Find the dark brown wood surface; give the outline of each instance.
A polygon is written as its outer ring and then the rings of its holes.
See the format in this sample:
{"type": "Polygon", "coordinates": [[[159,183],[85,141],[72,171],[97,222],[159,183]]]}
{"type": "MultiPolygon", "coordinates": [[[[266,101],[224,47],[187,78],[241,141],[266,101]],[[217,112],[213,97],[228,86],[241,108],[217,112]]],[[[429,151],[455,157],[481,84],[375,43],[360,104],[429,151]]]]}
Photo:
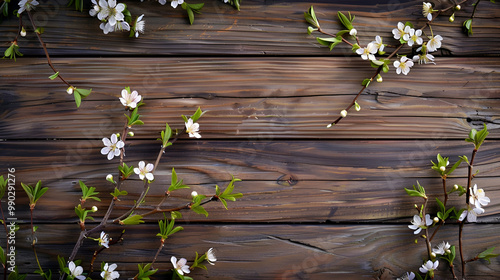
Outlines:
{"type": "MultiPolygon", "coordinates": [[[[418,199],[408,197],[404,190],[419,182],[431,197],[428,210],[436,212],[435,198],[442,195],[441,179],[429,168],[439,152],[453,163],[462,155],[471,156],[473,145],[464,141],[470,129],[487,125],[490,135],[478,154],[474,166],[479,172],[473,182],[485,190],[491,202],[477,224],[466,224],[464,238],[468,258],[489,247],[499,247],[500,191],[498,186],[500,170],[500,5],[482,0],[474,19],[474,37],[463,36],[460,23],[471,14],[473,1],[467,1],[453,24],[444,16],[433,22],[433,33],[443,35],[443,49],[436,54],[436,65],[415,65],[408,76],[396,75],[393,66],[382,83],[373,83],[360,97],[361,112],[349,111],[349,116],[333,129],[325,128],[361,89],[361,81],[376,71],[341,44],[331,52],[307,34],[303,13],[313,4],[323,27],[335,33],[341,28],[336,18],[337,11],[352,12],[362,45],[380,34],[388,44],[393,42],[391,31],[399,21],[410,21],[422,27],[421,1],[244,1],[240,12],[219,1],[208,2],[191,26],[183,10],[159,5],[156,1],[126,2],[135,15],[146,13],[147,30],[137,39],[122,33],[103,35],[96,19],[67,8],[63,1],[39,4],[36,22],[46,30],[43,36],[55,67],[75,86],[94,90],[78,110],[65,85],[47,78],[52,73],[34,34],[18,41],[24,57],[0,62],[0,174],[7,175],[7,168],[16,168],[16,215],[22,227],[17,234],[18,264],[24,272],[33,272],[37,267],[30,245],[28,200],[19,183],[35,184],[39,179],[50,189],[36,205],[34,220],[38,226],[37,249],[43,267],[57,271],[57,255],[68,257],[79,233],[74,211],[81,194],[78,179],[97,189],[103,198],[95,215],[98,221],[103,215],[114,187],[103,178],[111,172],[117,177],[117,159],[110,161],[100,154],[102,139],[122,130],[124,117],[118,98],[125,85],[139,91],[146,104],[140,111],[146,124],[134,128],[135,136],[127,140],[125,163],[135,165],[141,160],[153,162],[160,148],[159,133],[167,122],[174,128],[183,129],[181,114],[191,115],[198,106],[207,111],[200,121],[202,139],[182,137],[163,155],[146,202],[156,204],[169,186],[172,166],[191,189],[174,192],[163,206],[174,207],[189,203],[191,190],[212,196],[216,185],[226,187],[232,175],[244,181],[236,183],[236,191],[245,195],[236,202],[228,202],[229,211],[217,202],[207,204],[208,218],[187,212],[178,223],[186,229],[168,238],[157,264],[162,280],[168,272],[172,255],[193,261],[195,251],[202,253],[212,246],[217,249],[218,262],[207,271],[197,270],[190,276],[196,279],[394,279],[409,270],[417,271],[425,256],[425,245],[408,228],[418,199]]],[[[136,275],[137,263],[150,263],[159,245],[157,215],[148,217],[144,225],[125,227],[124,241],[99,254],[96,265],[103,261],[117,263],[123,279],[136,275]]],[[[500,272],[499,257],[467,265],[467,279],[497,279],[500,272]]],[[[123,185],[130,194],[119,201],[112,218],[128,209],[142,190],[142,183],[134,176],[123,185]]],[[[17,31],[18,19],[11,18],[0,23],[0,41],[10,42],[17,31]]],[[[457,245],[458,226],[452,221],[435,238],[457,245]]],[[[88,271],[89,259],[97,247],[95,242],[87,239],[77,258],[84,259],[83,268],[88,271]]],[[[463,164],[448,180],[449,189],[454,184],[466,185],[467,168],[463,164]]],[[[112,224],[106,229],[116,240],[124,228],[112,224]]],[[[436,279],[451,279],[442,261],[436,279]]],[[[463,197],[451,196],[450,206],[463,207],[463,197]]],[[[439,9],[451,4],[447,1],[435,1],[439,9]]],[[[5,246],[5,236],[0,232],[0,246],[5,246]]],[[[31,274],[28,279],[42,279],[31,274]]]]}

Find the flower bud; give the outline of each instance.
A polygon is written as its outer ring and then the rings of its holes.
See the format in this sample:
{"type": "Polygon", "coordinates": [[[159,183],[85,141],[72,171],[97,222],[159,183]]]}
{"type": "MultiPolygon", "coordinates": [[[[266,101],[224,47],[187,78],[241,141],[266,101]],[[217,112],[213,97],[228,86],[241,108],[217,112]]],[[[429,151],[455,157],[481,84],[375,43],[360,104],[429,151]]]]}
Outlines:
{"type": "Polygon", "coordinates": [[[434,217],[433,220],[434,223],[438,223],[439,222],[439,218],[438,217],[434,217]]]}
{"type": "Polygon", "coordinates": [[[450,254],[451,252],[450,248],[449,250],[448,248],[446,251],[446,254],[450,254]]]}
{"type": "Polygon", "coordinates": [[[94,212],[98,211],[98,208],[96,206],[92,206],[92,212],[94,212]]]}
{"type": "Polygon", "coordinates": [[[68,94],[73,94],[74,90],[74,89],[71,85],[70,88],[69,86],[67,90],[66,90],[68,94]]]}
{"type": "Polygon", "coordinates": [[[23,26],[20,32],[20,35],[23,37],[25,37],[27,33],[26,32],[25,28],[23,26]]]}
{"type": "Polygon", "coordinates": [[[376,80],[376,81],[380,83],[383,82],[383,79],[381,75],[379,74],[378,73],[376,80]]]}
{"type": "Polygon", "coordinates": [[[457,11],[461,10],[461,6],[459,5],[457,5],[453,8],[457,11]]]}
{"type": "Polygon", "coordinates": [[[198,193],[195,191],[194,190],[191,194],[192,197],[194,197],[198,196],[198,193]]]}
{"type": "Polygon", "coordinates": [[[457,184],[456,184],[453,186],[454,190],[458,190],[458,188],[459,188],[457,184]]]}
{"type": "Polygon", "coordinates": [[[340,113],[340,114],[344,119],[347,115],[347,111],[346,110],[342,110],[340,113]]]}
{"type": "Polygon", "coordinates": [[[441,172],[444,172],[446,170],[445,166],[441,166],[440,169],[441,172]]]}
{"type": "Polygon", "coordinates": [[[433,259],[436,258],[436,254],[433,252],[432,251],[431,256],[433,259]]]}
{"type": "Polygon", "coordinates": [[[455,18],[455,14],[453,13],[449,18],[449,22],[454,22],[455,18]]]}
{"type": "Polygon", "coordinates": [[[349,33],[351,36],[356,36],[357,34],[357,30],[354,28],[352,28],[349,33]]]}
{"type": "Polygon", "coordinates": [[[134,132],[130,131],[128,133],[129,136],[133,137],[135,135],[134,132]]]}
{"type": "Polygon", "coordinates": [[[112,174],[108,174],[106,177],[106,180],[110,182],[114,183],[113,176],[112,174]]]}

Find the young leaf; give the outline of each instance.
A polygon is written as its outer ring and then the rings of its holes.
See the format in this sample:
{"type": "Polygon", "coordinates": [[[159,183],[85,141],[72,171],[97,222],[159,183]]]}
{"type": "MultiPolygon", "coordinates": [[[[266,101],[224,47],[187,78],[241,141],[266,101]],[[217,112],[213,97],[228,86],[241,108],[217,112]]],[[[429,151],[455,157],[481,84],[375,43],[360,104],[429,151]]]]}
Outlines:
{"type": "Polygon", "coordinates": [[[137,225],[145,222],[141,219],[144,218],[140,215],[130,215],[125,219],[120,221],[119,224],[122,225],[137,225]]]}
{"type": "Polygon", "coordinates": [[[174,168],[172,168],[172,172],[171,183],[168,190],[169,192],[172,191],[185,188],[189,188],[190,187],[184,184],[182,179],[179,181],[177,177],[177,175],[174,168]]]}
{"type": "MultiPolygon", "coordinates": [[[[350,19],[341,12],[339,10],[338,15],[339,19],[344,26],[349,30],[351,30],[353,28],[352,23],[353,18],[350,19]]],[[[350,13],[349,14],[350,16],[350,13]]]]}
{"type": "Polygon", "coordinates": [[[34,209],[35,206],[37,202],[41,197],[48,189],[48,187],[41,188],[41,181],[38,181],[35,187],[34,188],[21,182],[22,187],[28,196],[30,201],[29,206],[30,204],[30,209],[34,209]]]}
{"type": "Polygon", "coordinates": [[[79,108],[81,104],[81,100],[82,98],[78,92],[78,91],[75,90],[73,94],[74,96],[75,101],[77,108],[79,108]]]}
{"type": "Polygon", "coordinates": [[[119,191],[115,186],[114,192],[113,193],[109,193],[115,198],[113,199],[117,199],[119,197],[117,196],[122,196],[122,195],[124,196],[128,194],[128,192],[124,190],[123,191],[119,191]]]}
{"type": "Polygon", "coordinates": [[[100,192],[95,192],[95,187],[88,187],[80,180],[79,179],[79,183],[82,190],[82,196],[81,200],[83,204],[87,199],[92,199],[98,201],[102,201],[97,197],[93,195],[96,195],[100,192]]]}
{"type": "Polygon", "coordinates": [[[304,17],[306,21],[314,27],[316,28],[320,28],[319,21],[318,21],[316,16],[314,10],[313,6],[311,6],[308,11],[304,12],[304,17]]]}
{"type": "Polygon", "coordinates": [[[53,80],[57,78],[59,74],[59,71],[57,71],[57,72],[50,76],[49,75],[49,79],[53,80]]]}
{"type": "Polygon", "coordinates": [[[365,79],[362,81],[362,86],[368,87],[371,82],[371,79],[369,78],[365,79]]]}
{"type": "Polygon", "coordinates": [[[500,254],[493,254],[493,252],[495,249],[495,247],[492,247],[480,253],[477,257],[480,259],[484,259],[488,261],[488,263],[491,263],[490,258],[493,258],[499,256],[500,254]]]}
{"type": "Polygon", "coordinates": [[[5,180],[2,174],[0,177],[0,199],[2,199],[5,193],[5,191],[7,188],[8,180],[5,180]]]}
{"type": "Polygon", "coordinates": [[[128,178],[128,177],[134,173],[133,169],[135,168],[132,166],[129,167],[126,163],[123,163],[123,166],[119,166],[118,168],[120,172],[121,173],[124,180],[128,178]]]}

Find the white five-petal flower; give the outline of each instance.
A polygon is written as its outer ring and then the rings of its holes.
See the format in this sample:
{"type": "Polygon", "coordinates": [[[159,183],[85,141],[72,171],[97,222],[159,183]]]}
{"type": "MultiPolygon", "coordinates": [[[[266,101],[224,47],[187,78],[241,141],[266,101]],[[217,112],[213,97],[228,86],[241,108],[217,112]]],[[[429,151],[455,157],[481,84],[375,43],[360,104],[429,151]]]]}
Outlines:
{"type": "Polygon", "coordinates": [[[438,265],[439,265],[439,261],[437,260],[434,262],[433,262],[430,260],[429,260],[419,268],[420,272],[424,273],[431,272],[436,269],[437,269],[438,265]]]}
{"type": "Polygon", "coordinates": [[[467,216],[467,220],[470,224],[471,223],[477,222],[477,216],[484,213],[485,211],[483,208],[471,207],[471,205],[468,205],[468,208],[462,212],[461,216],[459,217],[459,221],[463,221],[467,216]]]}
{"type": "Polygon", "coordinates": [[[428,2],[423,2],[423,11],[422,11],[424,16],[430,21],[432,20],[432,13],[433,9],[432,8],[432,4],[428,2]]]}
{"type": "Polygon", "coordinates": [[[107,16],[106,14],[107,19],[111,26],[114,26],[117,22],[122,21],[124,20],[124,16],[122,12],[125,10],[125,5],[122,3],[117,4],[115,0],[108,0],[107,2],[103,0],[100,0],[99,4],[103,10],[107,11],[107,16]]]}
{"type": "Polygon", "coordinates": [[[92,4],[92,8],[89,10],[89,14],[93,17],[97,15],[100,11],[100,7],[96,1],[97,0],[91,0],[92,4]]]}
{"type": "Polygon", "coordinates": [[[154,166],[152,163],[148,163],[147,166],[144,161],[140,161],[138,164],[138,168],[134,168],[134,172],[140,176],[138,177],[142,180],[144,180],[144,178],[148,179],[150,181],[154,180],[154,176],[152,172],[154,168],[154,166]]]}
{"type": "Polygon", "coordinates": [[[375,41],[370,42],[373,44],[374,44],[376,48],[377,48],[379,52],[383,52],[385,46],[382,41],[382,38],[378,35],[375,37],[375,41]]]}
{"type": "Polygon", "coordinates": [[[423,39],[421,38],[422,32],[422,30],[418,29],[419,30],[411,29],[410,28],[408,35],[408,45],[411,46],[415,43],[416,43],[419,45],[421,45],[423,43],[423,39]]]}
{"type": "Polygon", "coordinates": [[[135,90],[130,93],[127,89],[123,89],[121,92],[122,97],[119,98],[119,99],[123,106],[131,108],[136,108],[137,104],[141,101],[142,97],[135,90]]]}
{"type": "Polygon", "coordinates": [[[414,234],[419,234],[421,230],[427,226],[433,225],[432,224],[433,222],[432,221],[429,214],[426,214],[425,219],[425,221],[421,219],[422,218],[418,215],[414,215],[413,220],[411,221],[412,225],[407,226],[414,231],[415,229],[414,234]]]}
{"type": "Polygon", "coordinates": [[[489,198],[485,196],[485,193],[483,189],[479,189],[477,188],[477,184],[475,184],[472,189],[471,191],[470,198],[469,202],[474,205],[475,205],[476,208],[480,208],[489,204],[490,203],[490,199],[489,198]]]}
{"type": "Polygon", "coordinates": [[[184,0],[172,0],[171,2],[171,6],[174,8],[176,8],[179,4],[183,4],[184,0]]]}
{"type": "Polygon", "coordinates": [[[398,40],[401,38],[405,39],[404,38],[404,35],[408,33],[409,33],[410,27],[411,26],[405,26],[402,22],[398,22],[397,27],[398,28],[393,29],[392,32],[394,36],[394,38],[398,40]]]}
{"type": "Polygon", "coordinates": [[[124,143],[122,140],[118,140],[117,136],[116,134],[112,134],[110,138],[111,139],[105,138],[103,138],[102,141],[105,146],[101,150],[101,154],[106,155],[108,160],[114,159],[112,158],[120,155],[120,149],[124,147],[124,143]]]}
{"type": "Polygon", "coordinates": [[[189,137],[201,138],[201,136],[199,133],[199,125],[198,123],[194,123],[192,119],[190,117],[186,123],[185,122],[186,131],[189,135],[189,137]]]}
{"type": "Polygon", "coordinates": [[[117,271],[114,270],[118,267],[117,266],[116,264],[107,265],[109,264],[107,262],[104,266],[103,270],[100,275],[104,280],[110,280],[117,279],[121,276],[120,275],[117,271]]]}
{"type": "Polygon", "coordinates": [[[20,14],[24,11],[26,10],[29,11],[31,10],[39,4],[40,3],[36,0],[20,0],[18,4],[20,8],[18,9],[17,13],[20,14]]]}
{"type": "Polygon", "coordinates": [[[100,238],[98,239],[99,245],[104,247],[109,248],[109,236],[110,235],[106,234],[103,230],[100,235],[100,238]]]}
{"type": "Polygon", "coordinates": [[[186,265],[187,261],[185,258],[181,258],[181,259],[177,261],[177,257],[173,256],[171,258],[171,263],[172,263],[174,267],[180,275],[184,275],[185,272],[186,274],[190,273],[189,266],[186,265]]]}
{"type": "Polygon", "coordinates": [[[213,248],[210,248],[206,253],[206,257],[209,264],[214,265],[214,262],[218,261],[217,260],[215,253],[213,248]]]}
{"type": "Polygon", "coordinates": [[[434,56],[430,54],[418,54],[413,57],[413,61],[416,62],[418,62],[420,64],[425,64],[429,63],[436,64],[434,61],[434,56]]]}
{"type": "Polygon", "coordinates": [[[70,276],[79,280],[83,280],[87,278],[86,277],[82,275],[83,271],[83,268],[80,266],[76,266],[76,265],[72,260],[70,263],[69,261],[68,267],[70,272],[70,276]]]}
{"type": "Polygon", "coordinates": [[[432,252],[436,254],[443,255],[447,254],[451,246],[448,242],[442,241],[442,242],[438,244],[436,248],[432,249],[432,252]]]}
{"type": "Polygon", "coordinates": [[[406,75],[410,72],[410,68],[414,65],[413,61],[408,59],[406,56],[402,56],[400,60],[401,61],[394,61],[394,63],[393,64],[396,69],[397,74],[401,74],[402,72],[405,76],[406,75]]]}
{"type": "Polygon", "coordinates": [[[436,51],[437,49],[441,47],[441,41],[444,39],[439,35],[437,35],[428,41],[427,46],[427,50],[430,52],[436,51]]]}
{"type": "Polygon", "coordinates": [[[370,59],[368,60],[374,60],[376,59],[374,55],[378,50],[377,45],[372,42],[371,42],[364,48],[360,48],[356,50],[356,53],[362,56],[360,57],[364,60],[370,59]]]}

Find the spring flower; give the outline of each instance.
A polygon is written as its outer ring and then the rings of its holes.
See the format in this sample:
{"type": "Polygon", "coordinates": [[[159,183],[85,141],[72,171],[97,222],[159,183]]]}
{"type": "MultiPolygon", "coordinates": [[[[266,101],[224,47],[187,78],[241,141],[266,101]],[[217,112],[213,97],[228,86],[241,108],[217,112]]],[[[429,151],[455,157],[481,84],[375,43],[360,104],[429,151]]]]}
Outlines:
{"type": "Polygon", "coordinates": [[[347,115],[347,111],[346,110],[342,110],[340,113],[341,117],[345,118],[347,115]]]}
{"type": "Polygon", "coordinates": [[[351,36],[356,36],[357,34],[357,30],[354,28],[352,28],[349,33],[351,36]]]}
{"type": "Polygon", "coordinates": [[[401,74],[402,72],[405,76],[406,75],[410,72],[410,68],[414,65],[413,61],[408,59],[406,56],[402,56],[400,60],[401,61],[395,61],[394,64],[393,64],[396,69],[397,74],[401,74]]]}
{"type": "Polygon", "coordinates": [[[411,26],[405,26],[402,22],[398,22],[397,27],[398,28],[393,29],[392,32],[394,36],[395,39],[399,40],[399,39],[404,37],[405,34],[409,33],[410,27],[411,26]]]}
{"type": "Polygon", "coordinates": [[[374,55],[376,53],[377,53],[378,48],[377,47],[374,43],[370,43],[364,48],[360,48],[356,50],[356,53],[360,55],[363,60],[367,60],[367,59],[371,60],[375,60],[376,59],[374,55]]]}
{"type": "Polygon", "coordinates": [[[101,154],[106,155],[107,153],[107,159],[109,160],[113,159],[114,156],[119,156],[120,154],[120,149],[124,147],[124,143],[122,140],[118,140],[118,139],[116,134],[112,134],[110,138],[111,139],[105,138],[102,139],[103,143],[106,146],[101,149],[101,154]]]}
{"type": "Polygon", "coordinates": [[[463,221],[467,216],[467,220],[470,224],[471,223],[477,222],[477,216],[484,213],[485,211],[483,208],[471,207],[469,204],[467,210],[464,210],[459,218],[459,221],[463,221]]]}
{"type": "Polygon", "coordinates": [[[91,0],[92,4],[92,8],[89,10],[89,14],[93,17],[97,15],[100,11],[100,9],[101,9],[96,0],[91,0]]]}
{"type": "Polygon", "coordinates": [[[436,254],[443,255],[447,254],[449,251],[450,247],[451,247],[449,243],[447,242],[442,241],[442,242],[438,244],[436,248],[432,249],[432,252],[436,254]]]}
{"type": "Polygon", "coordinates": [[[420,272],[425,273],[429,272],[433,272],[438,267],[439,263],[439,261],[437,260],[434,262],[433,262],[430,260],[429,260],[419,268],[420,272]]]}
{"type": "Polygon", "coordinates": [[[97,212],[98,211],[98,207],[94,205],[93,207],[92,205],[91,211],[93,212],[97,212]]]}
{"type": "Polygon", "coordinates": [[[133,27],[133,29],[135,33],[135,37],[138,37],[139,35],[139,33],[144,33],[145,23],[144,19],[143,21],[144,14],[143,14],[137,18],[133,27]]]}
{"type": "Polygon", "coordinates": [[[435,64],[434,60],[434,56],[430,54],[418,54],[413,57],[413,61],[416,62],[418,61],[419,64],[425,64],[430,63],[435,64]]]}
{"type": "Polygon", "coordinates": [[[114,270],[118,267],[117,266],[116,264],[107,265],[109,264],[107,262],[104,266],[103,270],[100,275],[104,280],[110,280],[117,279],[121,276],[120,275],[117,271],[114,270]]]}
{"type": "Polygon", "coordinates": [[[432,20],[432,14],[433,10],[432,8],[432,4],[428,2],[423,2],[423,9],[422,11],[424,16],[430,21],[432,20]]]}
{"type": "Polygon", "coordinates": [[[183,4],[184,0],[172,0],[171,2],[171,6],[174,8],[176,8],[179,4],[183,4]]]}
{"type": "Polygon", "coordinates": [[[218,261],[217,260],[215,253],[213,248],[210,248],[206,253],[207,261],[212,265],[214,265],[214,262],[218,261]]]}
{"type": "Polygon", "coordinates": [[[176,256],[172,256],[171,259],[171,263],[172,263],[174,267],[180,275],[184,275],[185,272],[186,274],[190,273],[189,266],[186,265],[187,261],[185,258],[181,258],[178,262],[176,256]]]}
{"type": "Polygon", "coordinates": [[[370,42],[375,45],[375,46],[378,50],[379,53],[382,53],[384,49],[385,45],[383,44],[382,39],[378,34],[375,38],[375,41],[370,42]]]}
{"type": "Polygon", "coordinates": [[[27,34],[26,29],[23,27],[25,26],[23,26],[19,34],[23,37],[25,37],[27,34]]]}
{"type": "Polygon", "coordinates": [[[106,234],[103,230],[100,235],[100,238],[98,239],[99,245],[104,247],[109,248],[109,236],[110,235],[106,234]]]}
{"type": "Polygon", "coordinates": [[[31,10],[39,4],[40,3],[36,0],[20,0],[18,4],[20,8],[18,9],[17,13],[20,14],[25,10],[29,11],[31,10]]]}
{"type": "Polygon", "coordinates": [[[481,206],[485,206],[489,204],[490,203],[490,199],[489,198],[485,196],[485,193],[483,189],[477,189],[477,184],[475,184],[472,189],[471,192],[470,199],[470,203],[475,205],[476,208],[481,208],[481,206]]]}
{"type": "Polygon", "coordinates": [[[192,119],[190,118],[189,118],[188,122],[185,123],[186,129],[186,131],[189,135],[189,137],[201,138],[201,136],[199,133],[199,125],[198,123],[194,123],[192,119]]]}
{"type": "Polygon", "coordinates": [[[419,45],[421,45],[423,43],[423,39],[421,38],[422,32],[422,30],[418,29],[419,30],[411,29],[407,35],[408,35],[408,45],[411,46],[415,43],[416,43],[419,45]]]}
{"type": "Polygon", "coordinates": [[[191,194],[192,197],[194,197],[198,196],[198,193],[195,191],[194,190],[191,194]]]}
{"type": "Polygon", "coordinates": [[[154,169],[154,165],[152,163],[148,163],[147,166],[144,161],[140,161],[138,164],[138,168],[134,168],[134,172],[140,176],[138,177],[142,180],[144,180],[144,178],[148,179],[150,181],[154,180],[154,175],[150,172],[154,169]]]}
{"type": "Polygon", "coordinates": [[[101,7],[101,11],[99,12],[98,17],[101,20],[108,18],[107,19],[111,26],[114,26],[118,21],[122,21],[124,20],[124,16],[122,12],[125,10],[125,5],[121,3],[117,4],[115,0],[99,0],[99,4],[101,7]]]}
{"type": "Polygon", "coordinates": [[[73,94],[74,90],[75,89],[71,86],[67,88],[66,92],[69,94],[73,94]]]}
{"type": "Polygon", "coordinates": [[[407,226],[414,231],[415,229],[414,234],[419,234],[421,230],[427,226],[433,225],[432,224],[433,222],[432,221],[429,214],[426,214],[425,219],[425,221],[423,221],[419,215],[414,215],[413,220],[411,221],[412,225],[407,226]]]}
{"type": "Polygon", "coordinates": [[[396,279],[399,280],[413,280],[415,278],[415,274],[412,272],[408,273],[407,271],[402,277],[396,279]]]}
{"type": "Polygon", "coordinates": [[[130,93],[129,90],[125,89],[124,88],[121,92],[122,97],[119,98],[119,99],[123,106],[131,108],[136,108],[137,104],[141,101],[142,97],[135,90],[130,93]]]}
{"type": "Polygon", "coordinates": [[[437,49],[441,47],[441,41],[444,39],[439,35],[437,35],[428,41],[427,46],[427,50],[430,52],[436,51],[437,49]]]}
{"type": "Polygon", "coordinates": [[[87,278],[86,277],[82,275],[83,271],[83,268],[80,266],[76,266],[74,262],[72,260],[70,263],[69,261],[68,267],[70,272],[70,276],[79,280],[83,280],[87,278]]]}

